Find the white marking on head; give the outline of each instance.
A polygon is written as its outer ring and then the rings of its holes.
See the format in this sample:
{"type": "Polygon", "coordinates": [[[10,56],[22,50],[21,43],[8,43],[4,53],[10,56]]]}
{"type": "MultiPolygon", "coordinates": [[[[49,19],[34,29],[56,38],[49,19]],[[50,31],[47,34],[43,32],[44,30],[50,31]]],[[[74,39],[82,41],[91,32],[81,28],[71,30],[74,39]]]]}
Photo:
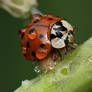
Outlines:
{"type": "Polygon", "coordinates": [[[65,20],[61,20],[62,23],[65,28],[67,28],[67,31],[71,31],[69,30],[73,31],[73,28],[70,23],[69,23],[65,20]]]}
{"type": "Polygon", "coordinates": [[[59,25],[54,24],[51,30],[51,34],[57,35],[56,34],[56,33],[54,29],[55,28],[62,27],[59,25]]]}
{"type": "Polygon", "coordinates": [[[65,47],[65,45],[64,40],[59,38],[54,38],[56,39],[51,40],[52,47],[57,48],[61,48],[65,47]]]}
{"type": "Polygon", "coordinates": [[[68,34],[65,34],[65,36],[64,34],[62,38],[59,38],[57,37],[51,40],[52,47],[57,48],[62,48],[66,46],[64,40],[67,38],[68,34]]]}

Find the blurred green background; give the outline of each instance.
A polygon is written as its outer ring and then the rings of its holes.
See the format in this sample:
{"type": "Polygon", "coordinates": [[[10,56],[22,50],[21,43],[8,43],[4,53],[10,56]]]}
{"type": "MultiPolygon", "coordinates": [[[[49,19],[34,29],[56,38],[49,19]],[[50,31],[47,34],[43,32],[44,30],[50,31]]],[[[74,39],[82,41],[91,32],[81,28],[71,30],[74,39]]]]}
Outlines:
{"type": "MultiPolygon", "coordinates": [[[[17,34],[18,34],[18,30],[22,28],[27,22],[28,20],[21,19],[15,18],[2,9],[0,9],[0,74],[0,92],[11,92],[21,85],[21,81],[24,80],[29,79],[29,80],[37,76],[38,74],[34,72],[34,67],[37,65],[32,65],[31,61],[29,61],[25,60],[23,56],[20,51],[20,39],[17,34]]],[[[92,36],[92,0],[38,0],[39,5],[38,9],[39,8],[44,14],[51,13],[56,16],[62,17],[66,19],[73,25],[77,27],[78,31],[76,31],[76,39],[77,43],[82,43],[90,37],[92,36]]]]}

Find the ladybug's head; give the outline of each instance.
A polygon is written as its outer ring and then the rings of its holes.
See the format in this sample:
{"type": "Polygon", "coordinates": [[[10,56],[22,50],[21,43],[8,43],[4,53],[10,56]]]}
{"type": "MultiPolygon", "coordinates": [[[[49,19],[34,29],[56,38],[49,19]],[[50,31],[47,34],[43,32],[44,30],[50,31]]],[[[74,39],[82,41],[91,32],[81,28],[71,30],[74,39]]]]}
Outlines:
{"type": "Polygon", "coordinates": [[[51,28],[51,43],[52,47],[57,48],[61,48],[65,47],[70,43],[74,43],[74,29],[71,25],[70,23],[69,23],[65,20],[61,20],[59,21],[58,21],[54,24],[53,25],[51,28]]]}

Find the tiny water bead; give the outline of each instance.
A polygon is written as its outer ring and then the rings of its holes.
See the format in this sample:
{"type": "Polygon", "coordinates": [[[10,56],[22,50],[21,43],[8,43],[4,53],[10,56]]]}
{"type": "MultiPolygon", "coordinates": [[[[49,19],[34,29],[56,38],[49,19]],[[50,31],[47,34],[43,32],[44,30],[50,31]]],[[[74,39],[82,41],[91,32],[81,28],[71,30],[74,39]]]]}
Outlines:
{"type": "Polygon", "coordinates": [[[37,73],[41,73],[41,70],[39,66],[35,66],[34,71],[37,73]]]}
{"type": "Polygon", "coordinates": [[[62,68],[60,72],[64,75],[65,75],[69,74],[70,70],[70,68],[63,68],[63,70],[62,68]]]}

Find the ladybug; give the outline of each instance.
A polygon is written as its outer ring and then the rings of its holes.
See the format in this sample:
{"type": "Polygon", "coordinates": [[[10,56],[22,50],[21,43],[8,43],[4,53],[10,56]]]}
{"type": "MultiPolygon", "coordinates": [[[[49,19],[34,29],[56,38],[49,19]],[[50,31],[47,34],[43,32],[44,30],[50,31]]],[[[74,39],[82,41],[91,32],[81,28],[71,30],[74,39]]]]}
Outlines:
{"type": "Polygon", "coordinates": [[[42,60],[46,58],[47,56],[53,52],[53,49],[57,49],[58,50],[66,47],[70,44],[73,44],[74,42],[74,29],[71,25],[71,24],[67,22],[64,18],[56,17],[50,14],[44,15],[43,16],[39,14],[36,14],[32,16],[32,20],[30,24],[25,28],[19,31],[19,35],[21,38],[21,50],[24,55],[25,58],[29,60],[42,60]]]}

